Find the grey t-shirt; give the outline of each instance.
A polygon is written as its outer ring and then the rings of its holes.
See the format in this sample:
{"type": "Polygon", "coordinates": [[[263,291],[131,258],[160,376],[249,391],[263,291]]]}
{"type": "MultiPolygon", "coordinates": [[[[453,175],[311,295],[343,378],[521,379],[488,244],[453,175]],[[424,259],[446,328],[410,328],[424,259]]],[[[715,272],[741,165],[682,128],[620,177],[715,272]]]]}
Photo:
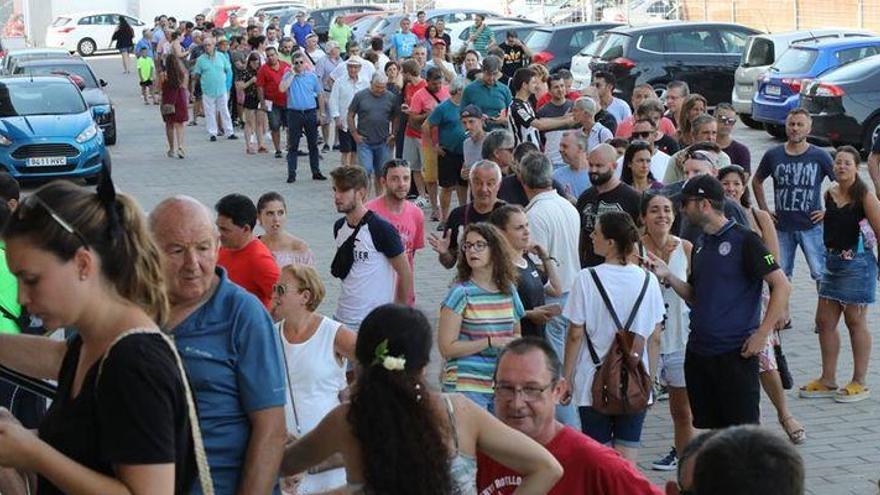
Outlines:
{"type": "Polygon", "coordinates": [[[483,138],[475,142],[472,137],[467,137],[463,143],[463,153],[464,159],[463,163],[464,167],[469,168],[475,163],[481,159],[482,155],[482,150],[483,138]]]}
{"type": "Polygon", "coordinates": [[[385,142],[390,134],[390,123],[399,115],[399,107],[397,103],[397,95],[387,90],[378,97],[367,88],[356,93],[349,107],[349,112],[353,112],[356,116],[357,122],[357,131],[364,139],[367,144],[377,144],[385,142]]]}

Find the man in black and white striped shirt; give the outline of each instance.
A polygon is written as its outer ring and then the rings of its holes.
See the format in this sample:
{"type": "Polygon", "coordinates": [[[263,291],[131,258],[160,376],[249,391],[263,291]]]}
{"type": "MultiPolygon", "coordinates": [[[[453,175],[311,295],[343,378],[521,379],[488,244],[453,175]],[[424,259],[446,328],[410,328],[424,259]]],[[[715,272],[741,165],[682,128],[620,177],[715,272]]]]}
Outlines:
{"type": "Polygon", "coordinates": [[[530,99],[534,97],[540,82],[538,74],[530,68],[521,68],[516,71],[510,85],[514,98],[510,106],[508,117],[514,137],[515,144],[518,145],[523,142],[531,142],[541,149],[540,131],[545,131],[570,127],[574,124],[573,118],[569,113],[560,117],[544,118],[537,118],[530,99]]]}

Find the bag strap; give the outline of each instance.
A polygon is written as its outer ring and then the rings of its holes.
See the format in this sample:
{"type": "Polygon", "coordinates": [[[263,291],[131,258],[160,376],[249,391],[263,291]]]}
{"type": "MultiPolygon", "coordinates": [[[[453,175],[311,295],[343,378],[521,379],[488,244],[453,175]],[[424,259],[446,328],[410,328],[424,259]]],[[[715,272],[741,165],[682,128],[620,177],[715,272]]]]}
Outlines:
{"type": "Polygon", "coordinates": [[[284,319],[279,324],[278,333],[277,331],[282,354],[282,359],[285,369],[288,393],[291,403],[291,408],[298,437],[301,434],[301,428],[295,403],[292,387],[292,382],[289,367],[286,356],[285,345],[283,334],[284,319]]]}
{"type": "Polygon", "coordinates": [[[183,383],[189,417],[200,486],[204,495],[214,495],[214,488],[200,427],[193,396],[182,361],[175,345],[167,335],[154,328],[140,328],[126,331],[119,335],[111,342],[100,361],[95,382],[96,391],[100,379],[105,361],[114,346],[126,337],[141,334],[158,334],[168,346],[175,358],[180,375],[183,383]]]}
{"type": "Polygon", "coordinates": [[[628,331],[633,322],[646,293],[650,278],[650,273],[645,270],[645,278],[639,295],[628,318],[626,325],[621,325],[620,321],[613,307],[609,297],[595,270],[596,269],[590,268],[589,271],[606,307],[619,331],[628,331]]]}

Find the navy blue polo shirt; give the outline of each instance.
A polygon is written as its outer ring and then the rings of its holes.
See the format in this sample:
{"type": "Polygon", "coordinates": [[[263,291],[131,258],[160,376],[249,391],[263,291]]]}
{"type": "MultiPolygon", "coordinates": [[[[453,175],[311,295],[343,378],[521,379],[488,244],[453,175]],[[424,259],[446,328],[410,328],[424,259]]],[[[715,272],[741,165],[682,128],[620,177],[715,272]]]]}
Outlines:
{"type": "Polygon", "coordinates": [[[690,315],[690,334],[688,342],[688,350],[698,355],[711,356],[740,350],[744,343],[760,324],[763,277],[779,268],[772,254],[767,250],[758,234],[730,219],[716,234],[703,234],[700,245],[695,247],[692,255],[689,282],[693,287],[695,296],[690,315]]]}

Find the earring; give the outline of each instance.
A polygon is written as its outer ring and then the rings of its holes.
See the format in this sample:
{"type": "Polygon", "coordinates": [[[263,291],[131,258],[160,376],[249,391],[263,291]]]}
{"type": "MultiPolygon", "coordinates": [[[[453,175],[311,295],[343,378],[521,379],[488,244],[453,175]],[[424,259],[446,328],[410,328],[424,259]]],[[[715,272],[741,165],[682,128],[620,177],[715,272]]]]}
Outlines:
{"type": "Polygon", "coordinates": [[[79,277],[80,281],[85,281],[87,277],[85,273],[80,273],[79,277]]]}
{"type": "Polygon", "coordinates": [[[416,391],[416,401],[419,402],[421,401],[422,397],[422,396],[420,393],[421,389],[421,385],[417,383],[414,387],[416,391]]]}

